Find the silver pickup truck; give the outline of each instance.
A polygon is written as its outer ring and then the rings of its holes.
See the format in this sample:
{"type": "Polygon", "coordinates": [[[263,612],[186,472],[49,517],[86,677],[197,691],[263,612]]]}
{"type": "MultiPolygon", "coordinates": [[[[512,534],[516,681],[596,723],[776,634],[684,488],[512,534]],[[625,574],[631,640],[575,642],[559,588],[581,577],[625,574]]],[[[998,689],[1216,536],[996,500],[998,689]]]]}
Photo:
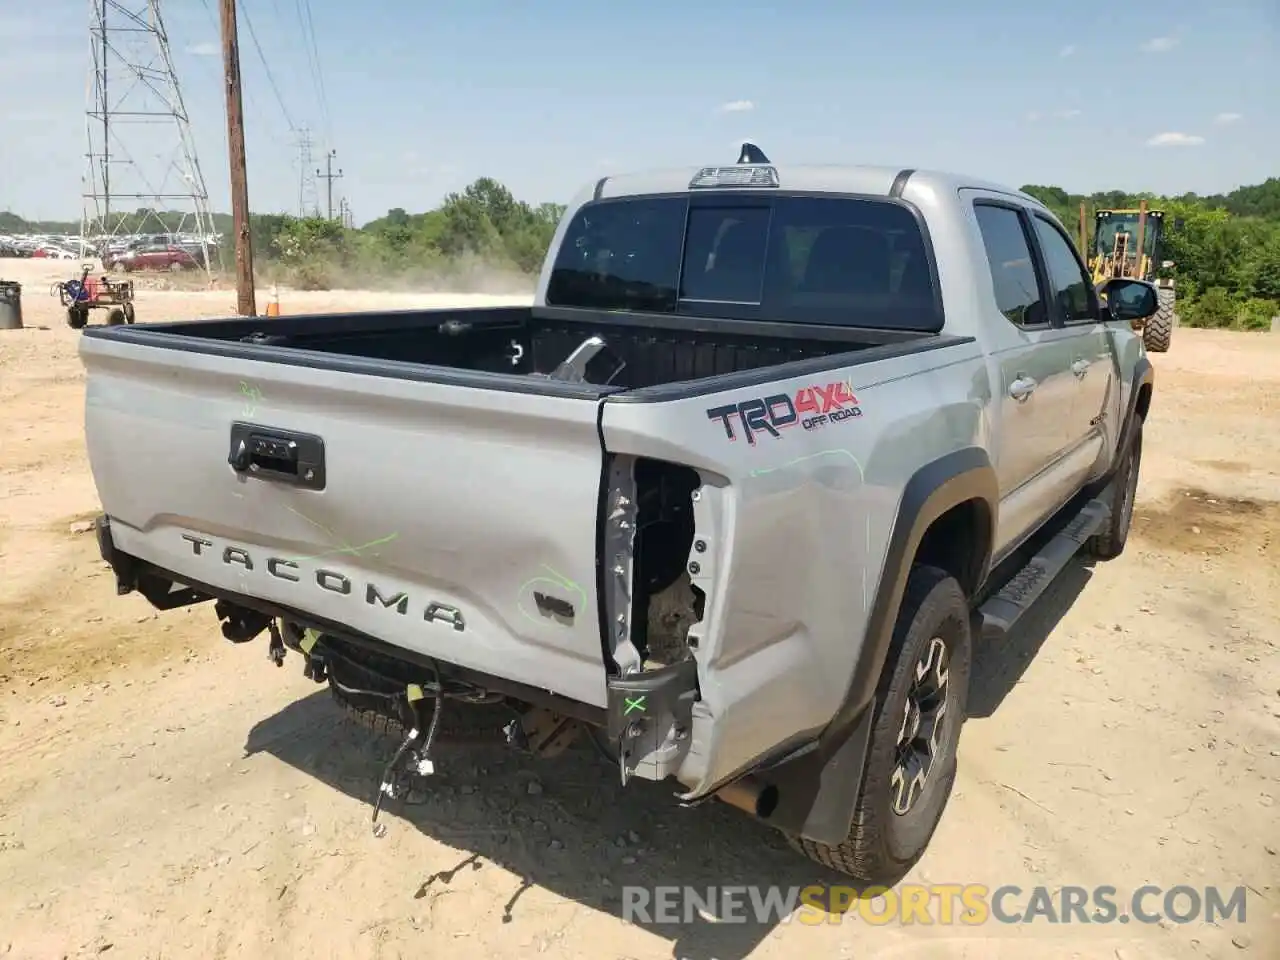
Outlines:
{"type": "Polygon", "coordinates": [[[973,642],[997,642],[1081,547],[1097,558],[1115,557],[1126,544],[1153,371],[1131,323],[1157,310],[1152,285],[1117,279],[1097,290],[1063,226],[1033,197],[998,185],[943,173],[863,167],[780,167],[749,146],[737,164],[602,178],[570,203],[547,256],[532,306],[215,320],[85,329],[80,350],[87,371],[86,440],[102,507],[97,536],[122,594],[137,590],[160,610],[210,600],[229,640],[266,636],[271,660],[299,651],[306,673],[358,712],[405,735],[377,797],[429,772],[442,714],[510,710],[509,742],[549,755],[585,731],[628,778],[672,779],[685,806],[719,797],[782,831],[802,853],[867,883],[895,883],[923,853],[952,790],[973,642]]]}

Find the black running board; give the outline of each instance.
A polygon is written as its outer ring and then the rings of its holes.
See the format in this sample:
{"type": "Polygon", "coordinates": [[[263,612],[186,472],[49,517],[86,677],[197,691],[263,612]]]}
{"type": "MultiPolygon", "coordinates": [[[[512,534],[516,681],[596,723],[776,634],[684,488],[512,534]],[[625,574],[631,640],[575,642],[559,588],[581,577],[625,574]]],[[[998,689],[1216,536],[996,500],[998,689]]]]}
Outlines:
{"type": "Polygon", "coordinates": [[[980,606],[984,637],[997,639],[1008,633],[1020,617],[1025,614],[1092,535],[1110,519],[1110,509],[1104,501],[1096,499],[1087,502],[1070,522],[1041,548],[998,592],[980,606]]]}

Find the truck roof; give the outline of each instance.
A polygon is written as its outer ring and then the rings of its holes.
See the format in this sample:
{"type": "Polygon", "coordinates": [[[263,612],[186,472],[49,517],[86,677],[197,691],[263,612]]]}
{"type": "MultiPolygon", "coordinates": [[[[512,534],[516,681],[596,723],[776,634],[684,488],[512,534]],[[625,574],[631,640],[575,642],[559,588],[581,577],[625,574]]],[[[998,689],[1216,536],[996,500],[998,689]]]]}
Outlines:
{"type": "MultiPolygon", "coordinates": [[[[900,174],[909,174],[911,187],[924,187],[941,192],[952,192],[966,187],[1011,195],[1037,206],[1043,206],[1036,198],[1009,186],[961,174],[930,170],[869,165],[791,165],[772,163],[761,166],[771,166],[777,171],[781,189],[819,193],[888,194],[900,174]]],[[[691,180],[708,164],[625,173],[604,177],[582,190],[572,206],[577,206],[589,200],[660,193],[679,193],[687,191],[691,180]]]]}

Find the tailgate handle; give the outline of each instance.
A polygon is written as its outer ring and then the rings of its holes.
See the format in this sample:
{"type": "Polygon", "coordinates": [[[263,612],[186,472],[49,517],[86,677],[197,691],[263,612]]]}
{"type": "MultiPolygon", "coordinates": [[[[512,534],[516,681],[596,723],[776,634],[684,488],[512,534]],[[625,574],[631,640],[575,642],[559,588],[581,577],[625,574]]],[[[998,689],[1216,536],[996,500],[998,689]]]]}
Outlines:
{"type": "Polygon", "coordinates": [[[230,436],[230,450],[227,461],[237,475],[290,484],[312,490],[323,490],[325,485],[324,442],[319,436],[281,429],[265,427],[254,423],[232,422],[230,436]]]}

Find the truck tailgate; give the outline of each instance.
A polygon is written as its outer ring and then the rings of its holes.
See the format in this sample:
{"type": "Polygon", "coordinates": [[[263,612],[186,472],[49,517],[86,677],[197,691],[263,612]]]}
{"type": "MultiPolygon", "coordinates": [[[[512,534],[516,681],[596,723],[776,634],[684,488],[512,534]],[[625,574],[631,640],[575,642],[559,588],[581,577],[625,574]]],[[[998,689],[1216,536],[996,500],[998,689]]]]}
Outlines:
{"type": "Polygon", "coordinates": [[[87,371],[86,437],[91,468],[117,548],[200,585],[284,604],[421,653],[596,705],[605,705],[605,675],[596,602],[596,524],[602,464],[597,401],[584,397],[522,394],[233,358],[85,337],[80,352],[87,371]],[[292,471],[285,446],[294,437],[309,482],[270,478],[267,468],[292,471]],[[236,466],[231,424],[238,422],[253,446],[236,466]]]}

